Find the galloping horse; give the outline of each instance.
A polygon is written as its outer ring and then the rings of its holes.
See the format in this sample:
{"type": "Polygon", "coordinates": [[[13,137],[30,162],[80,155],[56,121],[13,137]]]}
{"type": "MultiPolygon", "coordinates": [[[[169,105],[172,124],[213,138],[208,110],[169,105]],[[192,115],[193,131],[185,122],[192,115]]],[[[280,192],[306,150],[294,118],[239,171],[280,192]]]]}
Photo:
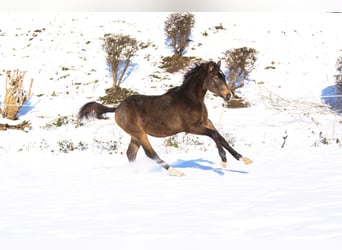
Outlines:
{"type": "Polygon", "coordinates": [[[247,165],[253,162],[249,159],[244,157],[233,149],[223,137],[218,133],[213,124],[208,118],[208,113],[204,101],[205,94],[208,90],[228,101],[230,100],[233,94],[226,83],[224,74],[220,69],[220,62],[209,61],[204,63],[198,64],[185,74],[182,85],[168,90],[165,94],[156,96],[140,95],[134,95],[127,97],[117,108],[110,107],[94,102],[87,103],[79,110],[79,118],[94,116],[99,119],[103,119],[103,113],[115,112],[115,122],[132,137],[126,153],[129,161],[135,161],[138,150],[141,145],[147,156],[155,161],[163,167],[172,175],[183,176],[182,172],[172,167],[161,159],[152,147],[148,139],[148,135],[159,137],[167,137],[182,132],[208,136],[214,140],[217,146],[219,154],[223,163],[227,161],[225,149],[236,159],[242,161],[247,165]]]}

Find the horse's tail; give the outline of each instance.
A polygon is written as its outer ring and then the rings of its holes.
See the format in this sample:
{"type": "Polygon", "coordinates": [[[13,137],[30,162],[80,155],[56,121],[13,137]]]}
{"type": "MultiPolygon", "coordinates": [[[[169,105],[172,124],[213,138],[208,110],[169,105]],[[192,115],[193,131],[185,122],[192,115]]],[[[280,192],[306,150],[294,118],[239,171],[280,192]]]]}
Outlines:
{"type": "Polygon", "coordinates": [[[109,119],[103,116],[106,113],[112,113],[116,111],[116,108],[112,107],[108,107],[99,103],[95,102],[90,102],[88,103],[87,103],[80,108],[78,115],[79,120],[83,119],[84,118],[89,119],[90,117],[94,117],[98,119],[109,119]]]}

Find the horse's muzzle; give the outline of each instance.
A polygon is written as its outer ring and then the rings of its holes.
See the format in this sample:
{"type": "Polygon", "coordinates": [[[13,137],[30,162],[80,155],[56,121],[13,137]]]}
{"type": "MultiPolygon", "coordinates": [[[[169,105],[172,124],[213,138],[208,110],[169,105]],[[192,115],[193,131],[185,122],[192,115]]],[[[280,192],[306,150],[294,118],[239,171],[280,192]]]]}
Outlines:
{"type": "Polygon", "coordinates": [[[232,97],[232,94],[230,93],[228,93],[224,98],[225,101],[230,101],[232,97]]]}

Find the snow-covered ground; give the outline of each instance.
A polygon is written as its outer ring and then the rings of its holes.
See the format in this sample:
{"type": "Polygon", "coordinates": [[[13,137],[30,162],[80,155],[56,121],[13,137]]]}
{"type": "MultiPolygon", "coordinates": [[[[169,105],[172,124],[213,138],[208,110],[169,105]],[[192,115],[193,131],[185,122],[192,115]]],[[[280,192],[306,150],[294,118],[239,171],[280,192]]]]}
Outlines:
{"type": "MultiPolygon", "coordinates": [[[[195,13],[196,23],[187,55],[216,60],[221,59],[225,50],[245,46],[254,48],[258,51],[256,68],[251,75],[249,83],[238,93],[250,102],[251,107],[243,109],[227,109],[222,107],[222,100],[209,93],[206,100],[210,117],[221,133],[233,143],[238,152],[252,159],[255,163],[246,166],[229,156],[227,169],[221,168],[215,144],[206,138],[181,134],[171,139],[175,146],[166,146],[167,139],[150,139],[162,159],[187,174],[182,178],[171,177],[140,151],[136,163],[129,164],[124,153],[130,139],[112,120],[88,121],[84,126],[76,127],[76,115],[81,105],[102,95],[111,82],[102,47],[104,33],[121,33],[128,34],[149,45],[134,58],[134,65],[123,85],[145,94],[161,94],[170,87],[181,84],[183,73],[169,74],[159,68],[160,57],[170,55],[171,51],[165,44],[163,25],[168,13],[108,13],[1,12],[0,19],[0,102],[4,95],[5,71],[17,68],[28,71],[24,80],[34,79],[32,96],[20,112],[19,119],[32,121],[32,129],[27,133],[11,130],[0,132],[0,243],[9,249],[135,249],[142,246],[147,249],[227,248],[231,246],[250,249],[256,240],[273,248],[295,249],[304,246],[316,249],[337,249],[342,243],[342,118],[331,110],[322,102],[322,98],[334,84],[335,64],[341,53],[342,35],[337,28],[342,20],[342,14],[301,13],[195,13]]],[[[0,123],[12,122],[0,118],[0,123]]]]}

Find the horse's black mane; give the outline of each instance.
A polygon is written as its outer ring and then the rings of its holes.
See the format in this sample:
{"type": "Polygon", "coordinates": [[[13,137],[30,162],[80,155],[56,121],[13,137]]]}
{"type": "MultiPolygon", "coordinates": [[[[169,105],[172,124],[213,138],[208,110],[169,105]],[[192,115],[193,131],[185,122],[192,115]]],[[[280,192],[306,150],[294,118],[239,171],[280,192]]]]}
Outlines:
{"type": "Polygon", "coordinates": [[[191,81],[195,78],[201,77],[203,73],[207,73],[208,65],[210,63],[212,63],[216,65],[216,63],[209,61],[211,62],[195,63],[195,64],[184,76],[182,85],[169,89],[167,92],[172,92],[183,88],[187,86],[193,82],[191,81]]]}
{"type": "Polygon", "coordinates": [[[216,66],[216,63],[209,61],[211,62],[205,62],[198,64],[199,63],[195,63],[195,66],[190,69],[184,76],[184,77],[182,85],[186,85],[191,82],[194,78],[200,77],[204,74],[207,74],[208,66],[210,63],[214,63],[216,66]]]}

